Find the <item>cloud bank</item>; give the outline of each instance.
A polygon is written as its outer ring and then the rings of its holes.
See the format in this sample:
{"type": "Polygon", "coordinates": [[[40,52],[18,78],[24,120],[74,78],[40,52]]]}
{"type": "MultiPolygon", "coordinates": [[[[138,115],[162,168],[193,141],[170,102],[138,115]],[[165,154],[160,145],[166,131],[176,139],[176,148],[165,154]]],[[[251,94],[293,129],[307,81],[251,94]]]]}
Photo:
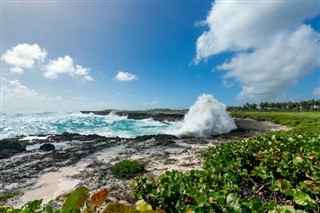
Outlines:
{"type": "Polygon", "coordinates": [[[6,85],[3,85],[1,88],[3,98],[12,98],[19,99],[23,98],[37,100],[41,100],[42,98],[42,97],[38,95],[38,94],[35,90],[27,88],[27,87],[21,84],[19,80],[5,80],[6,85]]]}
{"type": "Polygon", "coordinates": [[[318,2],[259,1],[249,2],[239,1],[216,1],[213,5],[205,22],[209,29],[198,38],[196,46],[197,53],[195,59],[195,64],[212,56],[226,52],[232,52],[233,56],[222,64],[219,65],[215,68],[226,72],[224,78],[234,78],[241,84],[242,90],[237,97],[240,100],[251,101],[260,101],[274,99],[280,95],[285,93],[300,78],[316,70],[320,65],[320,34],[315,31],[308,25],[304,24],[305,20],[320,14],[318,2]]]}
{"type": "Polygon", "coordinates": [[[128,72],[118,71],[118,72],[114,79],[118,81],[129,81],[136,80],[137,78],[137,76],[128,72]]]}
{"type": "Polygon", "coordinates": [[[45,60],[48,54],[45,49],[41,49],[38,44],[25,44],[19,44],[6,51],[2,56],[2,60],[8,65],[13,67],[10,68],[10,72],[14,74],[23,74],[25,69],[35,69],[37,64],[38,65],[37,69],[44,71],[43,76],[50,79],[55,79],[61,74],[68,74],[71,76],[82,76],[83,80],[90,81],[95,80],[89,75],[88,68],[85,68],[80,65],[76,65],[71,57],[67,55],[59,58],[55,60],[49,60],[49,63],[45,64],[45,60]]]}
{"type": "Polygon", "coordinates": [[[68,98],[64,98],[60,96],[50,96],[42,94],[34,89],[22,83],[18,80],[10,80],[2,77],[2,84],[0,88],[0,92],[2,95],[2,103],[3,111],[8,112],[13,112],[29,110],[34,111],[58,111],[56,110],[65,111],[78,111],[84,108],[89,109],[93,109],[97,110],[106,107],[111,107],[111,103],[103,102],[89,99],[85,98],[74,97],[68,98]]]}

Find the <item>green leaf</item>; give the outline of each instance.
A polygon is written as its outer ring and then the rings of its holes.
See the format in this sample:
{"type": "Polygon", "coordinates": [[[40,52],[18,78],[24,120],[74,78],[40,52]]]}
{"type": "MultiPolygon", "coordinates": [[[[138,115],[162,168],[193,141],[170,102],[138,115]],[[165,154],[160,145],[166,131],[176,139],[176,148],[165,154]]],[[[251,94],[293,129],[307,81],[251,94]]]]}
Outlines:
{"type": "Polygon", "coordinates": [[[45,207],[45,208],[44,212],[47,213],[53,213],[53,209],[52,206],[48,205],[45,207]]]}
{"type": "Polygon", "coordinates": [[[152,206],[143,200],[140,200],[136,202],[136,209],[140,211],[152,210],[152,206]]]}
{"type": "Polygon", "coordinates": [[[275,200],[271,200],[266,204],[266,208],[270,210],[273,210],[276,206],[276,201],[275,200]]]}
{"type": "Polygon", "coordinates": [[[28,211],[30,210],[32,212],[36,212],[34,211],[39,210],[40,207],[42,202],[42,198],[41,200],[36,200],[29,202],[24,205],[24,210],[28,211]]]}
{"type": "Polygon", "coordinates": [[[252,210],[254,210],[258,212],[263,212],[263,205],[260,200],[259,200],[255,198],[253,198],[251,202],[252,202],[252,210]]]}
{"type": "Polygon", "coordinates": [[[231,193],[227,196],[226,201],[227,205],[234,207],[236,207],[238,204],[238,200],[239,198],[237,193],[231,193]]]}
{"type": "Polygon", "coordinates": [[[280,209],[281,209],[280,213],[295,213],[295,211],[293,207],[291,206],[281,206],[280,209]]]}
{"type": "Polygon", "coordinates": [[[70,194],[67,199],[63,206],[62,211],[62,213],[70,213],[78,210],[82,207],[89,196],[89,192],[87,188],[82,186],[83,187],[79,187],[70,194]]]}
{"type": "Polygon", "coordinates": [[[294,195],[294,200],[296,204],[297,202],[297,204],[302,206],[306,206],[310,204],[315,204],[315,202],[312,198],[311,199],[309,195],[301,191],[297,191],[294,195]]]}
{"type": "Polygon", "coordinates": [[[299,156],[295,156],[297,157],[294,157],[292,161],[294,165],[300,165],[298,164],[303,163],[303,159],[299,156]]]}

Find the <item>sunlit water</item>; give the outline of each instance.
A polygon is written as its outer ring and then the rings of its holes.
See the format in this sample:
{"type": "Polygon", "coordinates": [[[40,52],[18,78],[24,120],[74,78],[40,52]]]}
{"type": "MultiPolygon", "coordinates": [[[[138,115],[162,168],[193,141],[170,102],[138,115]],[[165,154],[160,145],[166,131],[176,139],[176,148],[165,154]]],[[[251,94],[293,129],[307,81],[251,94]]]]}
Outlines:
{"type": "Polygon", "coordinates": [[[124,137],[133,137],[142,135],[157,134],[174,134],[181,126],[181,124],[177,122],[171,124],[155,121],[151,119],[138,120],[128,119],[127,118],[114,115],[101,116],[92,114],[70,113],[43,112],[31,113],[1,113],[1,118],[0,130],[1,138],[8,138],[20,135],[49,134],[59,134],[66,132],[84,134],[96,134],[111,137],[115,136],[124,137]]]}

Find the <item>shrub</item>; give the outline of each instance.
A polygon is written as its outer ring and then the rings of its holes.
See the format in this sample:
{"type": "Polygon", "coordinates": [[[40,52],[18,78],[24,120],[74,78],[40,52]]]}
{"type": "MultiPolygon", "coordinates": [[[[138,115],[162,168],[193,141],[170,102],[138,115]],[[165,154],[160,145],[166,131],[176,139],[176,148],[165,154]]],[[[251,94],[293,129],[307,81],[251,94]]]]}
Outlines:
{"type": "Polygon", "coordinates": [[[203,170],[195,170],[185,173],[175,171],[167,172],[158,178],[137,177],[132,185],[136,197],[144,200],[153,206],[157,206],[168,212],[262,212],[270,211],[275,212],[304,212],[320,212],[320,201],[319,197],[320,191],[320,133],[277,132],[247,140],[224,144],[207,150],[201,155],[204,159],[203,170]]]}
{"type": "Polygon", "coordinates": [[[128,179],[133,177],[144,172],[144,166],[141,162],[134,160],[124,160],[115,164],[111,169],[114,175],[119,178],[124,178],[128,179]]]}

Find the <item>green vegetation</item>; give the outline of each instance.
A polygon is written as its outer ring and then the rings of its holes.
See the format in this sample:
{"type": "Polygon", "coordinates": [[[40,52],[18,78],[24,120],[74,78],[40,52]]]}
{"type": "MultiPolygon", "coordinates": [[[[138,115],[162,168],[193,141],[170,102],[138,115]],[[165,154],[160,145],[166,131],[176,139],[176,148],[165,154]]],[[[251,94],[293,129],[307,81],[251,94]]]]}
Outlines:
{"type": "Polygon", "coordinates": [[[111,203],[107,205],[104,209],[100,209],[105,202],[109,195],[109,190],[105,188],[95,193],[90,197],[89,190],[85,187],[82,186],[77,188],[69,194],[62,207],[55,209],[50,205],[42,206],[42,200],[35,200],[27,203],[21,208],[14,208],[10,206],[0,206],[0,213],[63,213],[80,213],[81,211],[87,213],[96,213],[98,212],[109,213],[166,213],[162,210],[158,208],[153,211],[151,206],[143,200],[139,200],[134,207],[118,203],[111,203]]]}
{"type": "Polygon", "coordinates": [[[0,202],[3,201],[5,201],[10,198],[14,197],[18,195],[20,195],[23,193],[19,191],[13,191],[11,192],[0,194],[0,202]]]}
{"type": "MultiPolygon", "coordinates": [[[[157,178],[149,178],[145,176],[138,176],[133,182],[133,191],[138,201],[135,208],[117,203],[108,204],[102,212],[165,212],[185,212],[189,213],[224,212],[233,213],[252,212],[287,213],[320,212],[320,112],[230,112],[233,117],[245,117],[274,122],[292,127],[293,131],[271,132],[259,137],[218,145],[208,149],[201,154],[204,159],[201,170],[193,170],[187,173],[175,171],[167,172],[157,178]]],[[[89,197],[88,189],[80,187],[70,194],[63,207],[54,211],[58,213],[73,212],[80,212],[80,207],[85,212],[97,212],[99,207],[104,203],[109,193],[107,188],[89,197]]],[[[117,163],[113,166],[112,170],[115,175],[122,178],[130,178],[144,171],[141,162],[125,160],[117,163]]],[[[26,203],[22,209],[14,209],[10,207],[0,207],[0,213],[27,212],[54,212],[51,206],[41,207],[41,200],[26,203]]],[[[170,158],[166,163],[171,163],[170,158]]]]}
{"type": "Polygon", "coordinates": [[[200,171],[195,170],[185,173],[174,171],[165,173],[158,178],[139,177],[135,179],[133,186],[135,196],[139,199],[144,199],[153,206],[158,206],[168,212],[284,212],[292,213],[297,212],[320,212],[320,113],[316,112],[230,112],[233,117],[248,117],[261,120],[267,120],[292,127],[293,131],[285,132],[276,132],[268,133],[263,136],[221,145],[206,150],[202,155],[204,162],[200,171]]]}
{"type": "Polygon", "coordinates": [[[295,112],[316,111],[320,112],[320,99],[316,100],[312,99],[312,100],[296,102],[261,102],[259,105],[255,103],[252,104],[248,103],[242,106],[232,106],[228,107],[228,111],[234,111],[238,112],[243,111],[281,111],[286,112],[290,111],[295,112]]]}
{"type": "Polygon", "coordinates": [[[306,131],[311,132],[319,131],[320,129],[320,112],[231,112],[230,115],[234,117],[249,118],[257,119],[258,120],[265,120],[273,122],[279,124],[287,126],[292,127],[297,131],[304,132],[306,131]]]}
{"type": "Polygon", "coordinates": [[[117,163],[113,166],[111,170],[112,170],[113,174],[119,178],[131,178],[135,176],[144,172],[144,166],[141,162],[134,160],[124,160],[117,163]]]}
{"type": "Polygon", "coordinates": [[[174,171],[162,175],[157,179],[149,179],[145,177],[138,177],[134,183],[134,193],[138,199],[143,199],[154,206],[158,206],[168,212],[261,212],[268,211],[281,212],[281,209],[289,209],[287,212],[296,212],[290,209],[300,209],[301,211],[320,212],[320,133],[314,133],[301,134],[294,132],[288,133],[280,132],[278,133],[270,133],[264,136],[242,141],[224,144],[207,150],[203,154],[204,159],[203,170],[186,173],[174,171]]]}
{"type": "Polygon", "coordinates": [[[150,110],[142,111],[138,111],[141,112],[147,112],[155,114],[179,114],[183,115],[187,113],[188,110],[186,109],[178,110],[177,108],[176,110],[172,109],[148,109],[150,110]]]}

